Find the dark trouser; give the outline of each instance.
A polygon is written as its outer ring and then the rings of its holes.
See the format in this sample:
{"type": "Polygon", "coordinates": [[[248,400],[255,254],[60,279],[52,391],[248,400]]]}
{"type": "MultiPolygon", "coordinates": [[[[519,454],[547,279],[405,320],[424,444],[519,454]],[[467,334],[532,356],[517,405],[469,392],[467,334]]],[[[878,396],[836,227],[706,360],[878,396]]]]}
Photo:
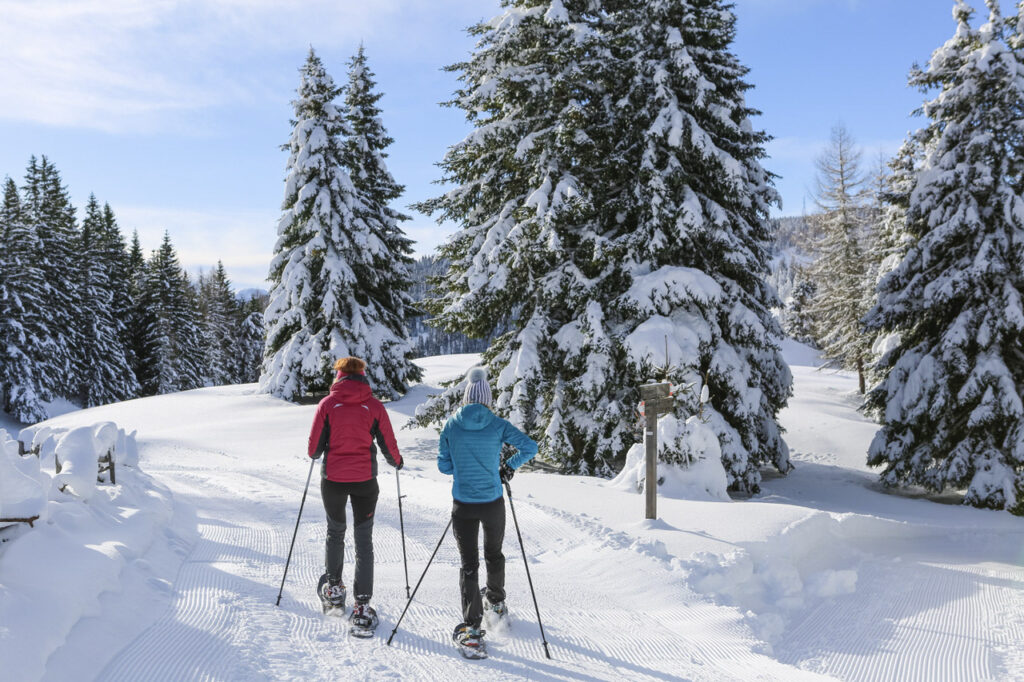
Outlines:
{"type": "Polygon", "coordinates": [[[355,564],[354,595],[357,603],[367,603],[373,595],[374,550],[372,540],[373,518],[379,494],[379,488],[376,478],[356,483],[341,483],[321,478],[321,491],[328,524],[325,555],[326,572],[330,580],[341,582],[344,559],[344,538],[346,530],[346,504],[351,497],[354,531],[355,564]]]}
{"type": "Polygon", "coordinates": [[[460,584],[464,623],[478,628],[482,620],[483,611],[478,579],[479,559],[478,534],[482,524],[484,537],[484,557],[487,574],[486,586],[487,598],[493,603],[504,601],[506,596],[504,589],[504,572],[505,558],[502,552],[505,523],[505,506],[503,497],[494,501],[480,504],[464,503],[454,499],[452,513],[452,528],[461,556],[460,584]]]}

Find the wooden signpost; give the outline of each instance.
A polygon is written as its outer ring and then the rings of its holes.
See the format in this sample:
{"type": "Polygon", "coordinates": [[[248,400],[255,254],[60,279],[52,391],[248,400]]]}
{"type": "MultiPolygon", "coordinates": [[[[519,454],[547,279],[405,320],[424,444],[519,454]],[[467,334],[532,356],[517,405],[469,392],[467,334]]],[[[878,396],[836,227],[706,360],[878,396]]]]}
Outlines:
{"type": "Polygon", "coordinates": [[[643,405],[643,410],[645,418],[645,447],[646,463],[645,486],[646,510],[645,519],[657,519],[657,416],[673,411],[674,399],[671,394],[671,383],[655,383],[640,386],[640,395],[643,405]]]}

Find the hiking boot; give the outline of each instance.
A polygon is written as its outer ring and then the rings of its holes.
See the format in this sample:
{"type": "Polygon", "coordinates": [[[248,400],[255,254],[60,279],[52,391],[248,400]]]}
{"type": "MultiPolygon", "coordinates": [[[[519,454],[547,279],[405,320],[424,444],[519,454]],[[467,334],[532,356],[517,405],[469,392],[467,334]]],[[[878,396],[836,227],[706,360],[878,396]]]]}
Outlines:
{"type": "Polygon", "coordinates": [[[319,581],[317,593],[322,603],[324,613],[336,612],[340,612],[344,610],[346,596],[347,590],[340,580],[330,580],[325,573],[319,581]]]}
{"type": "Polygon", "coordinates": [[[478,627],[473,627],[465,623],[460,623],[455,629],[453,633],[453,640],[464,647],[477,648],[481,646],[486,632],[478,627]]]}
{"type": "Polygon", "coordinates": [[[487,596],[487,592],[486,588],[481,588],[480,592],[484,610],[485,612],[489,612],[500,618],[506,616],[508,612],[505,602],[503,601],[492,602],[487,596]]]}
{"type": "Polygon", "coordinates": [[[339,582],[335,583],[329,583],[325,593],[326,598],[333,607],[338,608],[343,608],[344,606],[346,595],[346,587],[339,582]]]}
{"type": "Polygon", "coordinates": [[[372,630],[378,625],[379,619],[375,610],[365,602],[357,602],[353,607],[350,617],[350,621],[354,627],[368,630],[372,630]]]}

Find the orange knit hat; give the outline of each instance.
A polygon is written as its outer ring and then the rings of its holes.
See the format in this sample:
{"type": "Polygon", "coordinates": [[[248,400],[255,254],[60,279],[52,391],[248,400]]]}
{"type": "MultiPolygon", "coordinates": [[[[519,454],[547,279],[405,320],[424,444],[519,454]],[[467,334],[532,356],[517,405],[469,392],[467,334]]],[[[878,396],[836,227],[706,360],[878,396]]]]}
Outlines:
{"type": "Polygon", "coordinates": [[[339,358],[334,365],[334,369],[340,374],[363,374],[368,363],[358,357],[350,356],[351,357],[339,358]]]}

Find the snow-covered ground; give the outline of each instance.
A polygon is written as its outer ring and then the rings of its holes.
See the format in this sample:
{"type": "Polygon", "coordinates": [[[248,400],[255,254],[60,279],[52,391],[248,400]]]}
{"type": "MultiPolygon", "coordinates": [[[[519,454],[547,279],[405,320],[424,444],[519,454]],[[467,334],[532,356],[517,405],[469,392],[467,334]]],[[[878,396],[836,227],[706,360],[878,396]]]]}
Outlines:
{"type": "MultiPolygon", "coordinates": [[[[1024,522],[1003,512],[979,511],[940,500],[881,492],[863,460],[875,427],[856,412],[853,377],[814,370],[815,356],[798,344],[784,348],[795,375],[795,394],[782,418],[797,467],[788,477],[766,476],[762,496],[731,502],[661,498],[658,520],[643,521],[643,497],[598,479],[521,472],[513,481],[514,500],[552,659],[546,660],[512,523],[505,544],[511,627],[489,635],[491,659],[465,662],[449,643],[450,630],[459,619],[457,553],[451,536],[446,537],[390,647],[385,644],[406,601],[394,473],[383,465],[375,534],[377,570],[374,602],[382,618],[376,639],[348,639],[344,620],[322,617],[313,589],[322,570],[324,516],[314,473],[280,607],[275,602],[309,465],[303,453],[313,409],[257,395],[252,385],[204,389],[70,413],[46,422],[62,428],[108,421],[137,434],[140,468],[118,472],[118,487],[102,485],[86,504],[52,503],[48,522],[18,530],[0,549],[0,674],[3,680],[309,680],[313,679],[746,680],[1024,680],[1024,522]]],[[[435,470],[436,436],[430,429],[401,429],[397,435],[408,464],[401,474],[410,584],[415,585],[448,520],[450,480],[435,470]]],[[[388,408],[398,428],[440,381],[463,373],[475,355],[424,359],[425,383],[388,408]]]]}

